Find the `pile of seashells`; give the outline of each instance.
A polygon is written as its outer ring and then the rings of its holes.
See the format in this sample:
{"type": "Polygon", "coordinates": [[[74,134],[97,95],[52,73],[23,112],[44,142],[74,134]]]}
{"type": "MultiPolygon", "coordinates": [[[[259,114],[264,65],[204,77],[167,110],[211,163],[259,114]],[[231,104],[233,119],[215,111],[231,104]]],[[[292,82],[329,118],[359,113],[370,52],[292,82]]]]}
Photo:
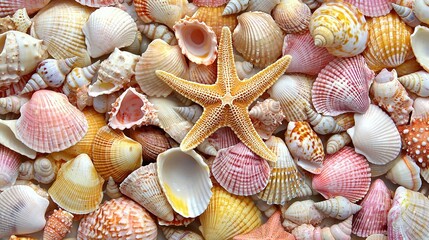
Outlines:
{"type": "Polygon", "coordinates": [[[0,239],[157,239],[180,240],[269,239],[328,240],[367,239],[376,240],[429,239],[429,27],[429,0],[71,0],[0,0],[0,239]]]}

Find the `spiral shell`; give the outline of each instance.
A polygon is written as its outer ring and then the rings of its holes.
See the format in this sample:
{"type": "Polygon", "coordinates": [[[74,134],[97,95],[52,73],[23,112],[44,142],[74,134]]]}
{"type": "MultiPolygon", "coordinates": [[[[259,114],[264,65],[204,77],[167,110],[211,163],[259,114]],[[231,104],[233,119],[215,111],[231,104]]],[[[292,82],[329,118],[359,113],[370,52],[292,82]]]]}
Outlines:
{"type": "Polygon", "coordinates": [[[170,30],[167,26],[157,23],[151,23],[149,24],[144,24],[138,25],[138,27],[139,31],[143,33],[144,35],[150,39],[154,40],[155,39],[160,39],[166,42],[171,45],[177,45],[177,40],[173,31],[170,30]]]}
{"type": "Polygon", "coordinates": [[[398,79],[399,82],[408,90],[422,97],[428,97],[429,95],[429,73],[425,71],[417,71],[417,72],[406,75],[399,78],[398,79]]]}
{"type": "Polygon", "coordinates": [[[249,4],[249,0],[230,0],[226,6],[222,14],[223,15],[228,15],[241,12],[245,10],[248,6],[249,4]]]}
{"type": "Polygon", "coordinates": [[[306,240],[310,239],[315,240],[321,239],[344,240],[351,240],[351,233],[352,221],[353,217],[351,216],[343,221],[337,224],[331,225],[333,226],[323,228],[319,227],[313,227],[312,225],[304,224],[296,228],[291,232],[295,236],[296,240],[306,240]]]}
{"type": "Polygon", "coordinates": [[[341,196],[337,196],[334,198],[332,198],[325,201],[314,203],[315,207],[319,210],[325,214],[329,216],[337,219],[344,220],[359,211],[362,207],[356,204],[350,202],[347,198],[341,196]]]}
{"type": "Polygon", "coordinates": [[[29,96],[12,96],[14,95],[3,98],[0,98],[0,114],[15,113],[19,113],[22,106],[29,101],[29,96]]]}
{"type": "Polygon", "coordinates": [[[58,170],[56,164],[53,162],[54,160],[49,159],[45,157],[41,157],[36,159],[33,165],[34,173],[34,179],[39,182],[42,183],[46,184],[50,183],[54,181],[58,170]]]}
{"type": "Polygon", "coordinates": [[[43,234],[43,239],[48,240],[53,240],[62,239],[67,235],[65,234],[69,233],[72,227],[73,219],[74,216],[70,213],[64,210],[60,209],[59,210],[55,209],[53,213],[49,216],[44,229],[43,234]]]}
{"type": "Polygon", "coordinates": [[[343,132],[341,133],[332,135],[327,141],[326,149],[326,153],[329,154],[333,154],[340,150],[342,148],[347,145],[352,141],[350,137],[347,133],[348,132],[343,132]]]}
{"type": "Polygon", "coordinates": [[[280,0],[249,0],[248,6],[246,10],[247,11],[257,11],[264,12],[269,14],[275,7],[277,5],[280,3],[280,0]]]}
{"type": "Polygon", "coordinates": [[[395,11],[407,25],[411,27],[415,27],[421,24],[421,21],[417,18],[415,14],[411,8],[406,7],[393,3],[392,4],[393,8],[395,11]]]}
{"type": "Polygon", "coordinates": [[[299,225],[304,224],[319,225],[326,216],[316,208],[313,200],[306,200],[302,201],[297,201],[293,203],[289,206],[286,205],[281,208],[283,219],[284,219],[282,225],[289,231],[299,225]]]}
{"type": "Polygon", "coordinates": [[[273,133],[282,123],[285,117],[281,108],[280,102],[274,100],[269,98],[261,102],[257,102],[255,106],[250,109],[249,115],[256,130],[260,136],[264,139],[268,139],[273,133]]]}
{"type": "Polygon", "coordinates": [[[78,67],[73,69],[66,77],[66,79],[63,86],[62,87],[62,92],[69,98],[70,102],[75,102],[74,99],[76,98],[76,94],[79,88],[86,86],[87,86],[91,83],[93,78],[96,74],[100,66],[100,61],[98,61],[93,64],[89,66],[82,68],[78,67]]]}

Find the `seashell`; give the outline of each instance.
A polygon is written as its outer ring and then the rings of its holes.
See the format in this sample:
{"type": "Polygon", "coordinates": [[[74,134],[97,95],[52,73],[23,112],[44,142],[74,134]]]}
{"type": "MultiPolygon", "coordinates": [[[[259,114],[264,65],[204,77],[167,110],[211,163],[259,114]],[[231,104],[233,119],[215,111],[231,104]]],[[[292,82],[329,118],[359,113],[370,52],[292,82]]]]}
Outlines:
{"type": "Polygon", "coordinates": [[[311,10],[317,9],[323,2],[322,0],[303,0],[302,2],[306,4],[311,10]]]}
{"type": "Polygon", "coordinates": [[[201,7],[217,7],[225,4],[229,1],[227,0],[194,0],[192,1],[196,6],[201,7]]]}
{"type": "Polygon", "coordinates": [[[416,72],[423,69],[420,64],[419,64],[415,58],[413,58],[408,60],[407,60],[402,64],[396,67],[395,68],[399,77],[416,72]]]}
{"type": "Polygon", "coordinates": [[[313,79],[303,75],[284,75],[279,78],[270,89],[267,90],[267,91],[271,98],[275,100],[280,102],[286,121],[302,121],[307,119],[306,107],[311,105],[311,90],[313,82],[313,79]]]}
{"type": "Polygon", "coordinates": [[[74,0],[77,2],[83,5],[91,7],[95,7],[97,8],[111,6],[115,5],[119,3],[118,0],[74,0]]]}
{"type": "Polygon", "coordinates": [[[197,11],[199,7],[197,6],[192,2],[188,2],[188,4],[186,6],[186,11],[185,16],[191,16],[197,11]]]}
{"type": "Polygon", "coordinates": [[[319,47],[326,47],[330,54],[340,57],[352,57],[361,53],[365,50],[368,39],[368,31],[365,18],[357,8],[349,3],[345,2],[325,2],[322,6],[315,10],[311,17],[309,27],[310,32],[313,37],[315,45],[319,47]]]}
{"type": "Polygon", "coordinates": [[[142,165],[142,148],[140,144],[130,138],[126,137],[122,131],[110,129],[107,125],[99,129],[93,141],[92,148],[93,163],[98,173],[106,180],[111,176],[115,182],[121,182],[133,171],[142,165]]]}
{"type": "Polygon", "coordinates": [[[257,68],[255,68],[253,64],[249,62],[245,61],[235,61],[236,71],[239,78],[245,80],[243,79],[249,78],[258,73],[261,69],[257,68]]]}
{"type": "Polygon", "coordinates": [[[257,11],[264,12],[270,14],[271,12],[275,7],[277,5],[280,3],[280,0],[249,0],[248,6],[246,10],[248,12],[253,11],[257,11]]]}
{"type": "Polygon", "coordinates": [[[128,198],[120,197],[122,198],[114,199],[104,202],[99,209],[85,216],[80,222],[77,235],[77,239],[81,240],[84,239],[103,239],[112,238],[113,236],[117,236],[117,238],[136,239],[155,240],[157,236],[157,228],[155,223],[148,212],[142,207],[128,198]]]}
{"type": "Polygon", "coordinates": [[[173,90],[158,78],[155,73],[156,70],[163,70],[181,78],[186,78],[188,69],[185,58],[181,53],[180,46],[171,46],[159,39],[156,39],[150,43],[148,49],[141,56],[135,68],[137,82],[144,93],[149,96],[168,96],[173,90]]]}
{"type": "Polygon", "coordinates": [[[112,199],[116,199],[117,198],[122,197],[122,193],[120,192],[118,184],[116,184],[112,177],[109,177],[108,181],[107,182],[105,191],[106,195],[112,199]]]}
{"type": "Polygon", "coordinates": [[[26,162],[21,162],[21,164],[19,166],[19,174],[17,178],[17,179],[22,180],[32,180],[34,177],[34,171],[33,162],[31,161],[24,161],[26,162]]]}
{"type": "Polygon", "coordinates": [[[167,240],[204,240],[200,235],[192,231],[188,230],[183,230],[175,228],[169,227],[161,227],[161,229],[164,235],[167,240]]]}
{"type": "Polygon", "coordinates": [[[201,223],[200,230],[205,240],[229,239],[237,235],[248,232],[262,225],[261,219],[262,215],[250,197],[238,196],[229,193],[221,187],[215,185],[212,189],[213,195],[207,208],[199,218],[201,223]],[[222,218],[222,221],[217,220],[222,218]]]}
{"type": "Polygon", "coordinates": [[[187,226],[191,223],[194,222],[195,218],[186,218],[175,212],[174,213],[174,218],[172,221],[168,221],[158,218],[158,224],[161,226],[187,226]]]}
{"type": "Polygon", "coordinates": [[[400,154],[397,158],[390,162],[384,165],[378,165],[370,163],[369,162],[370,169],[371,167],[371,177],[378,177],[387,173],[396,163],[399,159],[401,155],[400,154]]]}
{"type": "Polygon", "coordinates": [[[173,31],[170,30],[167,26],[157,23],[152,23],[148,24],[144,24],[138,25],[138,30],[142,33],[147,37],[152,40],[156,39],[160,39],[171,45],[177,45],[177,40],[173,31]]]}
{"type": "Polygon", "coordinates": [[[54,181],[58,170],[54,162],[51,162],[54,160],[51,160],[45,157],[40,157],[35,160],[33,165],[34,173],[34,179],[40,183],[47,184],[48,184],[54,181]]]}
{"type": "Polygon", "coordinates": [[[17,83],[13,83],[7,87],[2,89],[0,89],[0,97],[2,97],[2,98],[14,95],[18,95],[19,91],[20,93],[24,87],[29,79],[30,79],[32,74],[28,74],[23,76],[22,76],[18,82],[17,83]]]}
{"type": "Polygon", "coordinates": [[[217,72],[217,65],[216,61],[212,64],[207,66],[202,64],[197,64],[193,62],[189,62],[189,80],[199,83],[206,84],[213,84],[216,82],[217,72]]]}
{"type": "Polygon", "coordinates": [[[208,166],[204,162],[203,158],[193,150],[185,152],[181,151],[177,146],[176,148],[172,148],[158,155],[157,160],[157,171],[160,185],[174,211],[185,217],[194,217],[198,216],[206,210],[212,195],[212,184],[209,177],[210,173],[208,166]],[[198,181],[198,185],[193,188],[182,188],[198,181]],[[172,170],[175,173],[172,175],[172,170]]]}
{"type": "Polygon", "coordinates": [[[356,215],[353,221],[352,233],[353,233],[360,237],[368,237],[369,235],[378,233],[381,234],[385,234],[387,229],[387,215],[389,210],[391,206],[391,193],[382,180],[376,179],[372,184],[367,194],[361,202],[360,205],[362,208],[356,215]]]}
{"type": "Polygon", "coordinates": [[[2,219],[2,223],[0,227],[0,236],[1,238],[9,236],[12,234],[25,234],[34,233],[42,230],[46,222],[44,216],[47,208],[49,204],[48,200],[40,196],[29,186],[13,186],[4,190],[0,195],[0,219],[2,219]]]}
{"type": "Polygon", "coordinates": [[[402,155],[398,156],[399,159],[387,173],[386,178],[390,180],[394,183],[402,186],[414,191],[418,191],[421,187],[422,183],[420,176],[420,169],[418,165],[414,161],[411,157],[405,154],[400,154],[402,155]]]}
{"type": "Polygon", "coordinates": [[[165,25],[172,29],[175,22],[183,18],[186,12],[187,8],[188,1],[184,0],[166,0],[162,1],[148,0],[134,0],[135,10],[142,21],[145,23],[157,22],[165,25]]]}
{"type": "Polygon", "coordinates": [[[0,18],[0,34],[2,34],[8,31],[15,30],[16,30],[16,26],[14,22],[10,16],[6,16],[8,17],[0,18]]]}
{"type": "Polygon", "coordinates": [[[340,220],[344,220],[348,218],[352,215],[358,212],[362,207],[356,204],[350,202],[347,198],[340,196],[335,196],[337,197],[333,198],[320,202],[314,203],[314,206],[320,211],[324,214],[330,217],[335,218],[340,220]]]}
{"type": "Polygon", "coordinates": [[[217,37],[217,41],[219,41],[221,36],[222,28],[223,26],[227,26],[231,32],[236,28],[237,24],[237,14],[232,14],[224,16],[223,12],[226,8],[226,6],[221,6],[217,7],[199,7],[195,14],[190,18],[197,19],[201,22],[203,22],[210,27],[215,33],[217,37]]]}
{"type": "Polygon", "coordinates": [[[407,92],[398,80],[397,75],[395,70],[390,71],[383,69],[376,77],[371,87],[370,92],[373,102],[378,105],[388,113],[394,122],[398,125],[402,125],[408,123],[410,112],[413,111],[413,100],[409,97],[407,92]]]}
{"type": "Polygon", "coordinates": [[[413,10],[417,18],[421,21],[426,24],[429,24],[429,11],[428,13],[429,8],[429,4],[427,0],[415,0],[413,4],[413,10]]]}
{"type": "Polygon", "coordinates": [[[7,31],[7,32],[0,34],[1,44],[2,48],[0,54],[0,87],[10,85],[19,82],[21,76],[31,73],[36,68],[37,64],[47,57],[46,48],[42,43],[43,41],[34,38],[27,34],[16,31],[7,31]]]}
{"type": "Polygon", "coordinates": [[[36,14],[37,15],[32,18],[33,24],[30,31],[33,37],[43,40],[50,55],[56,59],[64,59],[77,56],[79,59],[74,66],[81,67],[91,65],[90,57],[86,49],[85,37],[82,31],[82,28],[87,21],[93,9],[81,5],[74,1],[62,0],[58,1],[53,1],[36,14]]]}
{"type": "Polygon", "coordinates": [[[174,218],[173,210],[168,201],[165,195],[162,190],[161,186],[158,180],[157,167],[156,163],[150,163],[149,165],[143,166],[132,172],[120,185],[120,191],[125,195],[133,200],[142,206],[147,210],[159,218],[169,221],[172,221],[174,218]]]}
{"type": "Polygon", "coordinates": [[[363,53],[363,56],[370,69],[374,71],[378,71],[384,68],[396,67],[402,64],[407,59],[408,59],[411,52],[410,36],[412,31],[411,27],[407,26],[399,17],[397,14],[392,13],[382,17],[372,18],[368,20],[369,38],[367,47],[363,53]],[[380,37],[378,36],[386,36],[389,35],[389,39],[380,37]]]}
{"type": "MultiPolygon", "coordinates": [[[[411,36],[411,45],[412,49],[417,61],[426,71],[429,71],[429,55],[426,51],[425,45],[424,43],[429,37],[429,28],[422,26],[417,26],[414,30],[413,34],[411,36]]],[[[429,5],[427,5],[427,10],[425,11],[429,11],[429,5]]],[[[428,15],[428,25],[429,23],[429,13],[428,15]]],[[[420,1],[421,0],[416,0],[416,6],[418,1],[420,1]]]]}
{"type": "Polygon", "coordinates": [[[20,108],[26,103],[29,101],[29,96],[12,96],[14,95],[3,98],[0,98],[0,114],[14,113],[18,114],[20,112],[20,108]]]}
{"type": "Polygon", "coordinates": [[[389,211],[387,223],[388,237],[392,239],[424,239],[429,233],[429,227],[425,224],[428,215],[427,211],[429,207],[429,201],[427,197],[420,193],[412,191],[400,186],[396,190],[392,206],[389,211]]]}
{"type": "Polygon", "coordinates": [[[76,97],[79,88],[90,85],[100,66],[100,61],[98,61],[93,64],[89,66],[81,68],[79,67],[73,69],[66,77],[66,79],[63,86],[62,87],[62,91],[69,99],[71,103],[76,97]]]}
{"type": "Polygon", "coordinates": [[[219,150],[211,168],[212,173],[219,184],[229,192],[235,195],[244,196],[253,195],[262,191],[267,185],[269,180],[270,170],[268,162],[255,154],[248,148],[241,142],[228,148],[219,150]]]}
{"type": "Polygon", "coordinates": [[[21,162],[20,159],[20,155],[17,153],[2,145],[0,145],[0,190],[4,190],[7,188],[11,187],[15,182],[18,177],[20,170],[19,172],[21,162]]]}
{"type": "Polygon", "coordinates": [[[392,119],[378,107],[375,105],[370,105],[368,111],[363,114],[355,114],[355,126],[347,130],[347,132],[351,138],[356,152],[364,155],[369,162],[375,164],[382,165],[394,160],[398,155],[401,149],[401,138],[397,129],[392,119]]]}
{"type": "Polygon", "coordinates": [[[292,155],[297,162],[297,165],[306,170],[314,174],[319,174],[322,170],[323,161],[325,157],[322,141],[312,129],[308,122],[289,122],[287,128],[285,135],[285,141],[292,155]]]}
{"type": "Polygon", "coordinates": [[[294,229],[292,233],[295,237],[296,240],[305,240],[310,239],[314,240],[321,239],[346,240],[353,239],[351,238],[352,216],[351,216],[342,222],[333,225],[329,227],[323,227],[325,228],[317,227],[313,227],[312,225],[304,224],[294,229]]]}
{"type": "Polygon", "coordinates": [[[393,3],[392,4],[393,8],[395,11],[407,25],[414,28],[415,27],[421,24],[421,22],[416,16],[411,8],[406,7],[393,3]]]}
{"type": "Polygon", "coordinates": [[[58,206],[67,211],[74,214],[84,214],[92,212],[96,210],[101,202],[103,197],[102,189],[104,181],[102,177],[97,172],[88,155],[84,154],[81,154],[74,159],[63,164],[59,170],[56,179],[48,191],[48,192],[52,199],[58,206]]]}
{"type": "Polygon", "coordinates": [[[30,158],[33,159],[36,157],[36,151],[30,148],[18,139],[16,127],[17,127],[17,120],[0,120],[0,144],[20,154],[30,158]]]}
{"type": "Polygon", "coordinates": [[[336,122],[334,118],[330,116],[325,116],[314,111],[310,106],[306,106],[306,113],[308,117],[308,119],[307,119],[311,125],[313,130],[318,133],[323,135],[333,133],[338,133],[346,130],[336,122]]]}
{"type": "Polygon", "coordinates": [[[132,44],[126,47],[122,48],[122,50],[135,54],[139,55],[144,51],[140,51],[141,46],[142,44],[143,36],[140,31],[137,31],[135,35],[134,42],[133,40],[132,44]]]}
{"type": "Polygon", "coordinates": [[[225,148],[227,148],[237,144],[241,142],[235,134],[230,128],[226,127],[222,127],[217,130],[208,138],[210,143],[218,150],[225,148]]]}
{"type": "Polygon", "coordinates": [[[260,211],[264,213],[264,215],[268,218],[272,216],[278,209],[276,205],[270,205],[268,204],[264,201],[260,199],[259,199],[257,195],[253,195],[251,196],[256,206],[260,211]]]}
{"type": "Polygon", "coordinates": [[[88,92],[90,96],[95,97],[105,94],[109,94],[118,91],[131,81],[135,73],[134,70],[140,56],[124,51],[122,51],[116,48],[107,60],[103,61],[100,65],[96,82],[89,86],[88,92]]]}
{"type": "Polygon", "coordinates": [[[324,165],[320,174],[314,176],[312,182],[312,187],[326,198],[341,196],[345,197],[350,201],[354,203],[363,198],[367,192],[371,181],[370,168],[365,158],[361,155],[357,153],[351,147],[344,147],[332,155],[328,155],[324,161],[324,165]]]}
{"type": "Polygon", "coordinates": [[[388,237],[386,235],[382,234],[373,234],[369,236],[365,239],[368,240],[388,240],[388,237]]]}
{"type": "Polygon", "coordinates": [[[32,22],[29,16],[28,15],[26,8],[22,8],[17,10],[16,11],[11,19],[13,21],[16,28],[16,30],[21,32],[26,33],[28,29],[31,26],[32,22]]]}
{"type": "Polygon", "coordinates": [[[222,14],[223,16],[228,15],[235,14],[243,11],[247,8],[249,4],[249,0],[230,0],[227,4],[222,14]]]}
{"type": "Polygon", "coordinates": [[[327,141],[326,148],[326,153],[329,154],[333,154],[340,150],[342,148],[347,145],[352,141],[350,137],[347,132],[343,132],[341,133],[335,134],[330,137],[327,141]]]}
{"type": "Polygon", "coordinates": [[[207,66],[212,64],[216,60],[217,54],[217,44],[216,35],[213,30],[204,23],[196,19],[192,19],[188,17],[184,17],[186,18],[177,21],[173,27],[178,44],[181,49],[183,54],[191,61],[197,64],[202,64],[207,66]]]}
{"type": "Polygon", "coordinates": [[[189,121],[193,123],[197,123],[196,122],[201,116],[203,111],[202,107],[196,104],[193,104],[189,106],[179,107],[174,107],[174,110],[184,118],[189,121]]]}
{"type": "Polygon", "coordinates": [[[5,16],[14,14],[16,11],[22,8],[26,8],[28,12],[28,14],[32,14],[36,12],[41,9],[51,1],[52,0],[33,0],[29,1],[19,0],[3,0],[1,1],[0,2],[0,17],[5,17],[5,16]]]}
{"type": "Polygon", "coordinates": [[[305,4],[299,0],[281,0],[279,4],[274,8],[272,14],[275,21],[279,26],[282,29],[287,33],[300,33],[308,30],[311,15],[311,11],[309,7],[305,4]]]}
{"type": "Polygon", "coordinates": [[[277,25],[273,18],[269,14],[261,12],[246,12],[237,17],[238,24],[233,33],[233,45],[238,52],[242,54],[245,60],[250,62],[258,67],[266,67],[278,59],[281,54],[282,41],[284,37],[284,33],[282,31],[277,25]]]}
{"type": "Polygon", "coordinates": [[[144,160],[156,160],[157,156],[161,153],[167,150],[172,147],[170,143],[169,139],[161,129],[150,126],[146,127],[142,127],[129,132],[129,136],[134,140],[140,143],[142,147],[142,155],[144,160]]]}
{"type": "Polygon", "coordinates": [[[414,111],[413,111],[411,116],[411,120],[421,118],[425,118],[426,116],[429,112],[429,99],[427,98],[423,98],[419,97],[414,100],[413,108],[414,106],[414,111]]]}
{"type": "Polygon", "coordinates": [[[43,234],[43,239],[47,240],[51,240],[64,239],[64,238],[70,231],[72,227],[73,222],[73,218],[74,216],[70,213],[64,210],[60,209],[55,209],[53,213],[49,216],[44,229],[43,234]]]}
{"type": "Polygon", "coordinates": [[[374,73],[366,65],[363,57],[359,55],[352,58],[338,58],[329,63],[318,75],[312,89],[312,102],[317,112],[327,115],[335,116],[347,112],[352,112],[365,113],[370,104],[369,97],[369,89],[371,82],[374,77],[374,73]]]}
{"type": "Polygon", "coordinates": [[[307,200],[303,201],[297,201],[293,203],[288,207],[282,206],[281,210],[282,210],[283,221],[282,225],[286,228],[286,230],[290,231],[294,228],[290,228],[290,225],[294,225],[298,226],[304,224],[319,225],[325,217],[322,212],[319,211],[315,206],[313,200],[307,200]]]}
{"type": "Polygon", "coordinates": [[[282,122],[285,117],[281,108],[280,102],[279,102],[270,98],[265,100],[262,102],[258,102],[249,110],[249,115],[256,130],[262,139],[268,139],[273,133],[282,123],[282,122]]]}
{"type": "Polygon", "coordinates": [[[27,186],[34,190],[36,193],[38,195],[45,199],[50,200],[48,192],[43,188],[39,185],[37,185],[28,180],[17,180],[14,185],[15,186],[27,186]]]}
{"type": "Polygon", "coordinates": [[[85,36],[85,41],[89,54],[93,59],[112,52],[117,48],[127,47],[133,43],[137,32],[137,26],[131,16],[121,9],[114,7],[101,7],[91,14],[88,20],[82,28],[82,31],[85,36]]]}
{"type": "Polygon", "coordinates": [[[399,78],[398,79],[399,82],[408,90],[422,97],[428,97],[429,95],[429,73],[425,71],[417,71],[417,72],[406,75],[399,78]]]}
{"type": "Polygon", "coordinates": [[[392,9],[391,0],[372,0],[368,1],[360,0],[347,0],[345,1],[357,7],[360,12],[366,16],[371,17],[377,17],[387,15],[392,9]]]}
{"type": "Polygon", "coordinates": [[[33,74],[24,87],[20,94],[24,94],[36,91],[40,89],[49,88],[47,87],[55,88],[60,87],[64,82],[67,74],[71,71],[74,64],[77,60],[77,56],[72,58],[64,59],[65,60],[47,59],[42,61],[38,66],[35,74],[33,74]]]}
{"type": "Polygon", "coordinates": [[[391,2],[398,4],[396,5],[398,5],[410,8],[412,8],[415,0],[395,0],[391,2]]]}

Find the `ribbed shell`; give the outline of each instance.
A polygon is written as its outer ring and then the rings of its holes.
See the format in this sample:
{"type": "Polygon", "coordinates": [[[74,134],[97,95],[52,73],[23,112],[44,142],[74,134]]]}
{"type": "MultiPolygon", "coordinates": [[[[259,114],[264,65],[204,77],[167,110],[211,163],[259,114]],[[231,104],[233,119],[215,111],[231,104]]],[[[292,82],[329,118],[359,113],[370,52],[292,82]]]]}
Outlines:
{"type": "Polygon", "coordinates": [[[412,9],[413,8],[410,8],[395,4],[396,3],[392,3],[393,8],[395,11],[407,25],[411,27],[415,27],[421,24],[421,22],[414,13],[412,9]]]}
{"type": "Polygon", "coordinates": [[[171,29],[176,21],[180,20],[185,14],[187,9],[186,6],[189,2],[185,0],[134,0],[135,10],[140,18],[144,23],[156,22],[164,24],[171,29]]]}
{"type": "Polygon", "coordinates": [[[201,22],[203,22],[212,28],[212,29],[215,33],[218,41],[220,40],[222,29],[223,26],[227,26],[230,30],[232,32],[238,24],[237,19],[237,14],[233,14],[225,16],[222,15],[223,12],[225,8],[225,6],[221,6],[219,7],[199,7],[198,9],[192,17],[193,18],[197,19],[201,22]]]}
{"type": "MultiPolygon", "coordinates": [[[[426,50],[427,45],[425,45],[426,42],[429,37],[429,28],[427,27],[421,26],[417,26],[414,30],[413,34],[411,36],[411,46],[417,61],[425,70],[429,72],[429,55],[427,52],[427,48],[426,50]]],[[[428,7],[426,11],[429,11],[429,5],[428,3],[428,7]]],[[[429,18],[428,21],[429,23],[429,18]]]]}
{"type": "Polygon", "coordinates": [[[225,4],[229,1],[227,0],[196,0],[192,1],[196,6],[201,7],[217,7],[225,4]]]}
{"type": "Polygon", "coordinates": [[[19,9],[25,8],[30,15],[36,12],[40,9],[41,9],[51,1],[52,0],[0,0],[0,17],[4,17],[8,15],[12,15],[19,9]]]}
{"type": "Polygon", "coordinates": [[[299,0],[282,0],[273,10],[272,14],[275,21],[279,26],[282,29],[287,33],[301,33],[307,30],[309,25],[311,15],[311,11],[309,7],[305,4],[299,0]]]}
{"type": "Polygon", "coordinates": [[[73,218],[74,216],[70,213],[64,210],[60,209],[55,209],[53,213],[49,216],[47,221],[43,233],[43,239],[46,240],[54,240],[63,239],[70,231],[72,227],[73,222],[73,218]]]}
{"type": "Polygon", "coordinates": [[[386,0],[345,0],[345,2],[347,2],[357,7],[361,13],[362,12],[365,16],[372,17],[377,17],[387,15],[392,9],[391,2],[393,2],[394,1],[386,0]]]}
{"type": "Polygon", "coordinates": [[[138,25],[138,30],[148,38],[153,40],[156,39],[160,39],[166,42],[171,45],[177,45],[177,40],[173,31],[171,30],[166,26],[162,24],[156,23],[152,23],[148,24],[144,24],[138,25]]]}
{"type": "Polygon", "coordinates": [[[19,174],[19,167],[21,163],[19,154],[6,147],[2,145],[0,145],[0,190],[4,190],[14,184],[19,174]]]}
{"type": "Polygon", "coordinates": [[[340,196],[336,196],[335,198],[331,198],[325,201],[314,203],[315,207],[322,212],[328,216],[331,217],[342,220],[346,219],[357,212],[362,208],[358,205],[350,202],[347,198],[340,196]]]}
{"type": "Polygon", "coordinates": [[[193,62],[189,62],[189,80],[199,83],[206,84],[214,84],[216,80],[217,76],[217,63],[215,60],[215,62],[208,66],[200,64],[197,64],[193,62]]]}
{"type": "Polygon", "coordinates": [[[100,7],[105,7],[114,5],[119,3],[119,0],[74,0],[81,4],[86,6],[99,8],[100,7]]]}
{"type": "Polygon", "coordinates": [[[142,152],[144,160],[156,160],[157,156],[171,147],[169,139],[166,135],[165,132],[158,128],[153,127],[149,126],[147,127],[141,127],[137,129],[129,131],[129,136],[134,140],[138,142],[142,145],[142,152]]]}
{"type": "Polygon", "coordinates": [[[398,78],[398,81],[409,91],[418,95],[419,96],[424,97],[428,97],[429,95],[429,73],[421,70],[422,71],[417,71],[413,73],[408,74],[398,78]]]}
{"type": "Polygon", "coordinates": [[[258,102],[249,110],[249,115],[255,128],[257,132],[261,137],[263,139],[268,139],[276,130],[282,123],[285,117],[281,108],[280,102],[277,101],[270,98],[266,98],[263,102],[258,102]]]}
{"type": "Polygon", "coordinates": [[[247,11],[259,11],[264,12],[270,14],[271,12],[275,7],[277,5],[280,3],[280,0],[249,0],[248,6],[246,10],[247,11]]]}

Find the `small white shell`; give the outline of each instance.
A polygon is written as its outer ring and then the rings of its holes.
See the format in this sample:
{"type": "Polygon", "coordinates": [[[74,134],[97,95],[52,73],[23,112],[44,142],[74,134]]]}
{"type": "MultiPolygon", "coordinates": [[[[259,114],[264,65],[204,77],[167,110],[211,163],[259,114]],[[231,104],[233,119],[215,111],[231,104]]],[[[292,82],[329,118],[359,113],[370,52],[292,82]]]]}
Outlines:
{"type": "Polygon", "coordinates": [[[44,184],[48,184],[54,181],[56,177],[56,174],[58,170],[56,164],[50,159],[45,157],[41,157],[36,159],[33,165],[34,173],[34,179],[39,182],[44,184]]]}
{"type": "Polygon", "coordinates": [[[144,24],[138,25],[138,28],[140,32],[141,32],[147,37],[152,40],[156,39],[160,39],[165,41],[166,42],[171,45],[177,45],[177,40],[173,31],[170,30],[167,26],[157,23],[151,23],[149,24],[144,24]]]}
{"type": "Polygon", "coordinates": [[[248,6],[249,4],[249,0],[230,0],[226,6],[222,14],[223,15],[228,15],[236,13],[238,13],[245,10],[248,6]]]}
{"type": "Polygon", "coordinates": [[[426,0],[415,0],[413,6],[413,10],[419,20],[427,24],[429,24],[429,2],[426,0]]]}
{"type": "MultiPolygon", "coordinates": [[[[413,34],[411,36],[411,46],[412,48],[417,61],[426,71],[429,71],[429,54],[427,50],[427,42],[429,38],[429,28],[427,27],[421,26],[417,26],[414,30],[413,34]]],[[[427,24],[429,24],[429,3],[428,3],[426,12],[428,13],[428,19],[427,24]]],[[[416,6],[418,1],[422,2],[426,0],[416,0],[416,6]]]]}
{"type": "Polygon", "coordinates": [[[341,133],[332,135],[327,141],[326,148],[326,153],[329,154],[333,154],[348,144],[352,141],[350,137],[347,132],[343,132],[341,133]]]}
{"type": "Polygon", "coordinates": [[[105,191],[106,195],[110,197],[111,199],[115,199],[123,196],[119,189],[118,184],[116,184],[112,177],[108,177],[110,178],[108,179],[105,191]]]}
{"type": "Polygon", "coordinates": [[[19,174],[18,179],[21,180],[32,180],[34,177],[34,173],[33,162],[31,161],[24,161],[26,162],[22,162],[19,167],[19,174]]]}
{"type": "Polygon", "coordinates": [[[419,72],[412,73],[398,78],[398,81],[408,90],[422,97],[428,97],[429,95],[429,73],[425,71],[417,71],[419,72]]]}
{"type": "Polygon", "coordinates": [[[293,203],[288,207],[284,206],[281,209],[284,220],[282,224],[287,230],[293,230],[289,226],[305,224],[317,225],[321,223],[321,222],[325,217],[315,206],[313,200],[307,200],[303,201],[297,201],[293,203]]]}
{"type": "Polygon", "coordinates": [[[418,165],[414,161],[412,158],[405,154],[400,154],[402,155],[398,156],[399,159],[387,173],[386,178],[390,180],[394,183],[402,186],[414,191],[418,191],[422,185],[422,181],[420,177],[420,169],[418,165]]]}
{"type": "Polygon", "coordinates": [[[359,211],[362,207],[356,204],[350,202],[347,198],[341,196],[337,196],[334,198],[332,198],[325,201],[314,203],[315,207],[322,212],[330,217],[332,217],[340,220],[344,220],[359,211]]]}
{"type": "Polygon", "coordinates": [[[12,96],[14,95],[3,98],[0,98],[0,114],[15,113],[19,113],[20,111],[21,106],[23,106],[29,100],[29,96],[12,96]]]}

